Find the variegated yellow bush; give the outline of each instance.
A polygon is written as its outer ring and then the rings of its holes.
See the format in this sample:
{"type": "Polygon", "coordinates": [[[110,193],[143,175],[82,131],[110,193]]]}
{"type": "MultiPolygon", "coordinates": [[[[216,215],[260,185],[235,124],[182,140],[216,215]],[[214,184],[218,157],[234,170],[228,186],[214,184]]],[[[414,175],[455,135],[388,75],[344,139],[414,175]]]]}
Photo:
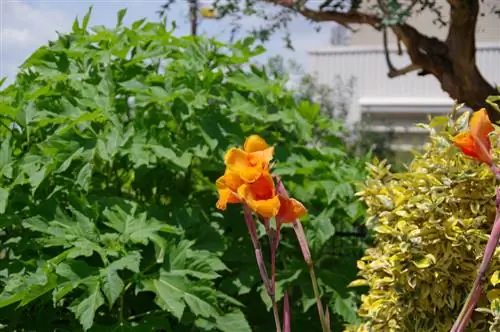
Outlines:
{"type": "MultiPolygon", "coordinates": [[[[369,294],[363,296],[359,314],[365,321],[361,326],[348,327],[346,331],[449,331],[473,283],[495,215],[495,179],[488,167],[464,156],[450,142],[450,138],[466,125],[468,114],[464,114],[454,124],[447,117],[435,118],[427,127],[431,133],[429,142],[422,153],[416,155],[406,172],[392,173],[389,166],[382,162],[375,162],[369,166],[370,174],[358,196],[368,205],[368,223],[374,230],[375,244],[358,263],[361,278],[353,282],[352,286],[369,285],[369,294]]],[[[500,249],[496,250],[488,275],[489,282],[468,327],[468,331],[500,331],[500,249]]],[[[500,160],[500,147],[494,151],[495,162],[500,160]]],[[[492,144],[497,147],[497,140],[492,144]]]]}

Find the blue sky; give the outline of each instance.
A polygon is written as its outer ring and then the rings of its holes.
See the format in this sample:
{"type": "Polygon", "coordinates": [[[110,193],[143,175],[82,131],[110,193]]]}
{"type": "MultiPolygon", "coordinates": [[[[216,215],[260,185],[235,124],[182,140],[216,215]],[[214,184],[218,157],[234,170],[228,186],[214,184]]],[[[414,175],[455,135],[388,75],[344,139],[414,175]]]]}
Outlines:
{"type": "MultiPolygon", "coordinates": [[[[141,0],[131,1],[109,0],[0,0],[0,77],[8,76],[11,80],[18,67],[29,54],[49,40],[56,38],[56,31],[65,32],[69,31],[75,16],[82,18],[90,6],[94,6],[91,18],[90,25],[102,24],[108,26],[113,26],[116,22],[116,14],[118,10],[124,8],[129,9],[123,23],[127,24],[144,17],[153,20],[159,20],[157,12],[163,2],[159,0],[141,0]]],[[[307,60],[307,50],[325,47],[329,41],[331,23],[324,24],[322,29],[318,34],[310,23],[301,17],[294,20],[290,27],[293,43],[296,50],[292,51],[286,49],[280,35],[274,36],[271,41],[266,44],[268,51],[264,57],[280,54],[287,58],[291,58],[305,65],[307,60]]],[[[187,0],[178,0],[170,12],[170,20],[175,20],[177,24],[176,34],[184,35],[189,33],[188,10],[187,0]]],[[[228,40],[230,32],[230,26],[229,21],[219,21],[203,20],[199,29],[201,33],[217,37],[221,40],[228,40]]],[[[248,29],[259,24],[258,19],[249,18],[242,22],[243,28],[248,29]]],[[[199,1],[208,5],[212,0],[199,1]]]]}

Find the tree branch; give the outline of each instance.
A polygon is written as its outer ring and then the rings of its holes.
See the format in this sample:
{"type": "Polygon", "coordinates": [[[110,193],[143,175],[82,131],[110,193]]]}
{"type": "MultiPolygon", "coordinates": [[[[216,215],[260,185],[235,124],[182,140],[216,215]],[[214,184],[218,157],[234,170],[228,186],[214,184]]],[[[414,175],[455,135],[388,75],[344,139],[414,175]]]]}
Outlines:
{"type": "Polygon", "coordinates": [[[387,32],[387,28],[383,28],[383,39],[384,53],[387,65],[389,69],[388,76],[389,78],[393,78],[395,77],[404,75],[412,71],[414,71],[419,69],[421,68],[417,65],[412,63],[400,69],[396,69],[392,63],[390,59],[390,56],[388,48],[387,32]]]}
{"type": "MultiPolygon", "coordinates": [[[[412,64],[397,70],[391,63],[386,45],[384,45],[386,60],[389,70],[388,77],[400,76],[412,71],[420,69],[419,75],[431,74],[439,80],[442,89],[452,98],[476,110],[486,106],[491,120],[495,122],[500,122],[500,114],[486,103],[486,98],[497,93],[496,89],[485,80],[478,69],[476,63],[475,33],[479,8],[479,0],[446,0],[450,6],[450,19],[448,35],[444,41],[423,34],[407,23],[396,24],[389,27],[396,36],[399,43],[403,44],[411,60],[412,64]]],[[[347,28],[352,24],[362,24],[371,26],[379,31],[383,29],[381,17],[371,14],[354,11],[343,12],[331,10],[313,10],[303,5],[303,1],[293,0],[262,0],[262,1],[286,8],[316,22],[333,21],[347,28]]],[[[411,11],[419,0],[412,0],[406,10],[411,11]]],[[[378,0],[381,10],[388,9],[384,5],[383,0],[378,0]]]]}
{"type": "Polygon", "coordinates": [[[341,12],[329,10],[327,11],[318,11],[310,9],[305,6],[297,6],[294,0],[262,0],[294,11],[316,22],[332,21],[346,27],[350,24],[366,24],[376,28],[378,28],[381,21],[379,17],[369,14],[357,12],[341,12]]]}

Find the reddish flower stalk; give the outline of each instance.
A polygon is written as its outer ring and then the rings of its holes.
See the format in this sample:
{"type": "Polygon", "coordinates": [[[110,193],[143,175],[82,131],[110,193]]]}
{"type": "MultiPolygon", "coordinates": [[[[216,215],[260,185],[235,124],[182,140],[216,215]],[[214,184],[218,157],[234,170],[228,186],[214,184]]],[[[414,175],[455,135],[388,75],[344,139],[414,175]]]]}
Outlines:
{"type": "MultiPolygon", "coordinates": [[[[280,239],[281,223],[277,221],[276,230],[272,229],[270,226],[269,219],[264,218],[263,223],[269,240],[271,261],[271,276],[270,287],[272,291],[273,296],[271,297],[273,308],[273,312],[275,317],[275,321],[279,322],[279,316],[277,304],[275,299],[276,287],[276,257],[280,239]]],[[[284,305],[287,306],[286,302],[284,305]]],[[[288,298],[285,299],[288,301],[288,298]]],[[[284,324],[285,327],[285,321],[284,324]]]]}
{"type": "MultiPolygon", "coordinates": [[[[255,251],[256,258],[259,270],[264,286],[269,297],[271,298],[276,329],[277,332],[281,332],[281,324],[280,320],[279,313],[275,297],[274,281],[271,285],[269,278],[262,254],[260,243],[257,235],[255,223],[252,214],[252,212],[248,206],[244,204],[243,206],[244,210],[245,221],[247,225],[249,232],[255,251]]],[[[273,273],[274,276],[274,270],[273,273]]]]}
{"type": "Polygon", "coordinates": [[[288,295],[287,291],[285,291],[284,296],[284,301],[283,320],[283,332],[290,332],[291,330],[291,313],[288,295]]]}
{"type": "Polygon", "coordinates": [[[276,297],[274,291],[274,284],[272,287],[269,281],[269,276],[267,273],[266,265],[262,256],[262,251],[260,245],[259,239],[257,235],[257,230],[252,214],[252,210],[245,204],[243,204],[243,210],[245,217],[245,222],[248,228],[248,232],[252,241],[253,246],[255,250],[255,257],[257,260],[257,264],[259,268],[259,273],[267,293],[267,294],[271,299],[273,306],[274,322],[276,326],[276,332],[281,332],[281,325],[280,318],[278,310],[278,306],[276,302],[276,297]]]}
{"type": "Polygon", "coordinates": [[[500,189],[497,187],[496,194],[496,207],[497,211],[495,221],[487,243],[485,249],[482,261],[472,288],[467,298],[461,311],[450,332],[460,332],[464,331],[467,325],[481,295],[483,286],[486,280],[485,276],[494,253],[496,248],[498,245],[500,237],[500,189]]]}
{"type": "MultiPolygon", "coordinates": [[[[454,143],[461,149],[464,154],[488,165],[496,179],[500,179],[500,174],[496,166],[493,162],[491,150],[491,143],[488,135],[495,130],[489,119],[485,109],[481,109],[472,115],[469,125],[469,131],[458,134],[454,139],[454,143]]],[[[464,331],[481,295],[483,286],[486,280],[485,276],[490,263],[500,238],[500,191],[497,187],[496,194],[496,216],[483,256],[483,258],[474,282],[460,313],[452,327],[451,332],[460,332],[464,331]]]]}
{"type": "Polygon", "coordinates": [[[330,323],[330,316],[328,308],[328,305],[325,309],[325,319],[326,325],[330,331],[331,324],[330,323]]]}
{"type": "Polygon", "coordinates": [[[271,288],[267,271],[262,254],[260,243],[257,235],[256,228],[252,214],[251,210],[245,205],[243,205],[244,211],[245,221],[247,225],[252,242],[255,252],[257,262],[260,274],[266,290],[270,297],[274,297],[274,294],[271,288]]]}
{"type": "MultiPolygon", "coordinates": [[[[320,296],[316,276],[315,277],[314,265],[311,256],[307,240],[301,223],[297,219],[292,224],[303,255],[305,261],[308,266],[312,285],[315,296],[317,308],[323,332],[330,332],[330,330],[325,317],[325,310],[324,312],[320,296]]],[[[288,198],[288,194],[279,176],[275,176],[276,181],[277,185],[277,193],[283,197],[288,198]]]]}

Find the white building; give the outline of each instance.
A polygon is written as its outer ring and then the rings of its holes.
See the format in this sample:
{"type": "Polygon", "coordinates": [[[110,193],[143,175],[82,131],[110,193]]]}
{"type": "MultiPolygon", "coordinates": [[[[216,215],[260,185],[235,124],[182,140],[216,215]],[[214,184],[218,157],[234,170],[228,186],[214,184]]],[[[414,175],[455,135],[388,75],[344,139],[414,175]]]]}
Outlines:
{"type": "MultiPolygon", "coordinates": [[[[331,46],[324,49],[312,50],[308,52],[309,64],[308,70],[316,75],[321,84],[332,84],[337,76],[345,80],[355,76],[356,83],[352,106],[347,120],[352,123],[359,121],[369,121],[370,130],[381,132],[391,131],[397,133],[393,148],[406,150],[425,141],[425,130],[414,126],[418,123],[427,122],[428,115],[449,114],[453,103],[449,96],[441,90],[439,83],[432,75],[418,76],[416,71],[394,78],[387,78],[388,69],[384,56],[382,34],[369,26],[356,26],[357,32],[353,33],[347,46],[331,46]]],[[[489,13],[478,18],[477,35],[477,57],[478,65],[483,75],[490,83],[500,85],[500,17],[489,13]]],[[[440,28],[432,23],[434,16],[429,13],[423,13],[407,21],[424,34],[444,39],[447,32],[447,28],[440,28]]],[[[392,35],[389,46],[391,59],[396,68],[401,68],[411,63],[407,55],[399,56],[392,35]]],[[[446,11],[448,7],[445,0],[441,0],[446,11]]],[[[499,0],[486,0],[494,3],[499,0]]]]}

